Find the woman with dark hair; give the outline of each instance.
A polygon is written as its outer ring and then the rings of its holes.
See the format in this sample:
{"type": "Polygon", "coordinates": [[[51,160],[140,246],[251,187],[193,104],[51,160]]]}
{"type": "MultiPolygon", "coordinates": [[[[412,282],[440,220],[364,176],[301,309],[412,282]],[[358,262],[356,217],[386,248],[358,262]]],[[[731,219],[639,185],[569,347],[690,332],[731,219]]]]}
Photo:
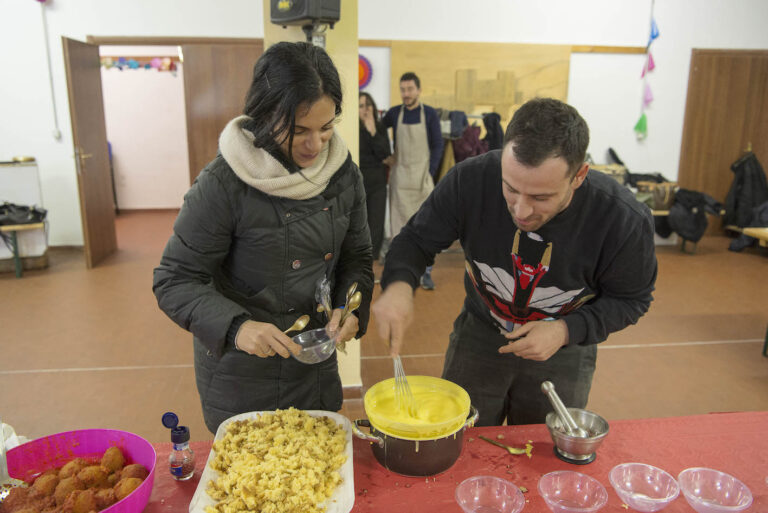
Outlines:
{"type": "Polygon", "coordinates": [[[219,137],[220,154],[204,168],[187,194],[158,268],[154,271],[153,289],[161,309],[177,324],[193,333],[196,380],[206,424],[213,434],[224,419],[240,413],[291,407],[337,411],[342,407],[342,390],[335,353],[326,361],[309,366],[289,357],[300,349],[284,332],[301,314],[311,315],[307,329],[323,328],[338,334],[337,344],[365,333],[373,284],[371,247],[361,175],[333,126],[341,112],[342,94],[338,72],[324,49],[305,43],[279,43],[269,48],[256,63],[243,115],[229,122],[219,137]],[[330,283],[333,307],[343,306],[348,288],[356,281],[364,299],[359,310],[339,326],[341,310],[334,309],[330,322],[318,311],[315,296],[316,283],[326,277],[330,283]]]}
{"type": "Polygon", "coordinates": [[[359,139],[359,161],[365,187],[368,221],[371,236],[374,259],[378,259],[383,240],[386,203],[387,166],[384,161],[392,154],[388,135],[386,129],[379,119],[379,114],[372,96],[365,92],[360,92],[359,99],[360,132],[359,139]]]}

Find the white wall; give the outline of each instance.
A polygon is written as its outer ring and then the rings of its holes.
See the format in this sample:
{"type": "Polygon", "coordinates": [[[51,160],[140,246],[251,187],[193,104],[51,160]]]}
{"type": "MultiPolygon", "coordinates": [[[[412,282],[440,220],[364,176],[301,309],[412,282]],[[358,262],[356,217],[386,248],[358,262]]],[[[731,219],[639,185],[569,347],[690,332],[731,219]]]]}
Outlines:
{"type": "MultiPolygon", "coordinates": [[[[643,56],[627,54],[574,54],[571,60],[568,101],[580,111],[590,126],[592,136],[589,151],[597,162],[605,161],[608,147],[613,147],[632,171],[658,171],[674,181],[678,174],[690,57],[692,48],[768,49],[768,31],[764,28],[768,15],[768,0],[656,0],[654,12],[661,34],[651,47],[657,68],[647,77],[655,98],[647,111],[649,130],[647,139],[637,142],[633,130],[641,109],[643,56]]],[[[552,0],[545,2],[525,0],[481,0],[470,4],[463,0],[391,0],[384,2],[361,0],[359,10],[359,38],[364,39],[396,39],[627,46],[646,46],[649,34],[651,0],[634,1],[606,0],[552,0]]]]}
{"type": "Polygon", "coordinates": [[[204,0],[134,0],[130,2],[115,0],[49,0],[45,5],[31,0],[0,0],[0,68],[4,76],[0,83],[0,112],[4,121],[0,124],[0,161],[16,155],[33,155],[39,163],[45,206],[49,211],[51,245],[82,245],[83,241],[65,76],[62,54],[61,36],[85,41],[87,35],[108,36],[183,36],[263,38],[262,2],[258,0],[227,0],[223,3],[204,0]],[[54,125],[45,56],[44,36],[41,12],[42,6],[46,8],[55,95],[62,138],[57,141],[52,135],[54,125]]]}
{"type": "MultiPolygon", "coordinates": [[[[116,68],[102,68],[102,84],[107,134],[111,147],[118,209],[179,208],[189,187],[189,171],[183,77],[183,65],[179,63],[177,71],[160,71],[153,69],[120,70],[116,68]]],[[[102,56],[148,56],[176,56],[178,47],[154,46],[137,47],[105,46],[99,49],[102,56]]]]}
{"type": "MultiPolygon", "coordinates": [[[[764,29],[768,16],[768,2],[761,0],[742,0],[730,2],[722,0],[683,1],[679,0],[656,0],[655,17],[660,29],[660,36],[650,47],[657,67],[647,77],[655,98],[647,111],[649,136],[643,141],[636,141],[632,129],[640,114],[642,87],[640,76],[643,64],[642,56],[596,55],[572,55],[569,90],[569,101],[581,111],[591,128],[593,137],[590,151],[595,159],[604,158],[607,147],[613,147],[632,171],[647,171],[660,172],[673,181],[677,178],[682,136],[691,52],[692,48],[768,49],[768,32],[764,29]]],[[[633,44],[644,46],[647,41],[647,34],[633,44]]],[[[647,31],[647,20],[638,21],[647,31]]]]}
{"type": "MultiPolygon", "coordinates": [[[[114,0],[50,0],[47,5],[56,97],[63,137],[59,142],[50,135],[53,125],[44,50],[40,3],[30,0],[0,0],[0,67],[4,75],[0,83],[0,160],[20,154],[35,156],[39,161],[43,192],[51,221],[50,244],[82,244],[77,192],[60,36],[84,40],[87,35],[130,35],[234,37],[263,37],[262,3],[258,0],[229,0],[220,3],[207,0],[136,0],[129,2],[114,0]]],[[[660,170],[673,180],[677,174],[691,48],[768,48],[768,32],[764,27],[768,14],[768,3],[764,0],[657,0],[655,8],[661,36],[652,46],[657,67],[649,79],[656,99],[649,111],[649,137],[643,142],[636,141],[631,130],[639,114],[641,65],[636,56],[596,55],[575,55],[571,68],[569,101],[582,111],[595,134],[590,150],[598,160],[612,145],[633,170],[660,170]]],[[[643,46],[647,43],[651,1],[585,0],[551,0],[545,3],[526,0],[419,0],[359,0],[359,38],[364,39],[387,39],[521,42],[598,45],[643,46]]]]}

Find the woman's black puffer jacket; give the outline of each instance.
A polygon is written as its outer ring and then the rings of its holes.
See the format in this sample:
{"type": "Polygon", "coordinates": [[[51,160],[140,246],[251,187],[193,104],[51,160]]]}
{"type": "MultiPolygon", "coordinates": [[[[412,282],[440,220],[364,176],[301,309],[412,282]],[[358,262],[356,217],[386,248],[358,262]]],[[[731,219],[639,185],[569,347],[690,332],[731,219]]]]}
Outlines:
{"type": "Polygon", "coordinates": [[[207,426],[214,432],[221,421],[243,411],[270,410],[292,406],[303,409],[323,409],[335,411],[341,408],[342,396],[335,352],[332,358],[316,365],[305,365],[291,358],[273,357],[261,358],[238,351],[226,344],[227,334],[233,319],[245,315],[256,321],[273,323],[281,330],[288,328],[300,315],[310,314],[309,329],[325,326],[324,314],[316,313],[315,286],[317,280],[327,275],[333,285],[332,300],[334,306],[343,305],[348,287],[355,281],[364,297],[359,312],[359,338],[366,330],[373,285],[371,246],[366,216],[365,194],[360,172],[349,156],[332,178],[323,192],[313,198],[297,200],[268,195],[240,180],[220,154],[201,173],[187,194],[159,266],[155,269],[153,289],[161,309],[179,325],[194,334],[196,378],[207,426]]]}

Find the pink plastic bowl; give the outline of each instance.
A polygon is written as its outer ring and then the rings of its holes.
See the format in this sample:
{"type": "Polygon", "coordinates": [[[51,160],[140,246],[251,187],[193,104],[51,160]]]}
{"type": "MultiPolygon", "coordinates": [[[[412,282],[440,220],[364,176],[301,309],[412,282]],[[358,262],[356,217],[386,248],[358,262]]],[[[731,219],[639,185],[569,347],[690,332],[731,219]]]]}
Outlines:
{"type": "Polygon", "coordinates": [[[127,464],[132,463],[143,464],[149,471],[149,475],[136,490],[122,500],[101,511],[105,513],[134,513],[142,511],[148,502],[153,486],[156,457],[155,450],[149,442],[135,434],[119,430],[99,429],[86,429],[55,434],[28,442],[7,452],[7,463],[10,476],[17,479],[30,480],[43,471],[63,465],[75,457],[100,457],[106,449],[112,446],[118,446],[125,456],[127,464]]]}

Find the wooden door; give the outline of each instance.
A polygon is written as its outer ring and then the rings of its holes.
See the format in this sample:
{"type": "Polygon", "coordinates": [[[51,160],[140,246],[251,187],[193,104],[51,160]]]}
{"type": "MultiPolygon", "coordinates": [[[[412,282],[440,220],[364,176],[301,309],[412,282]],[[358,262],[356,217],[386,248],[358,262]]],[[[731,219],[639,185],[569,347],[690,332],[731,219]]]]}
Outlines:
{"type": "Polygon", "coordinates": [[[263,44],[259,43],[249,44],[186,44],[182,46],[187,133],[190,171],[190,183],[192,183],[199,173],[217,154],[219,135],[226,124],[232,119],[242,114],[246,95],[251,82],[254,64],[263,52],[263,44]]]}
{"type": "MultiPolygon", "coordinates": [[[[764,166],[768,163],[768,50],[696,50],[692,52],[678,180],[681,187],[706,193],[724,203],[734,177],[729,167],[750,147],[764,166]]],[[[721,233],[721,222],[710,222],[707,234],[721,233]]]]}
{"type": "Polygon", "coordinates": [[[66,72],[75,161],[77,174],[87,267],[92,268],[117,249],[115,225],[115,209],[108,151],[101,82],[99,51],[97,46],[62,37],[66,72]]]}

